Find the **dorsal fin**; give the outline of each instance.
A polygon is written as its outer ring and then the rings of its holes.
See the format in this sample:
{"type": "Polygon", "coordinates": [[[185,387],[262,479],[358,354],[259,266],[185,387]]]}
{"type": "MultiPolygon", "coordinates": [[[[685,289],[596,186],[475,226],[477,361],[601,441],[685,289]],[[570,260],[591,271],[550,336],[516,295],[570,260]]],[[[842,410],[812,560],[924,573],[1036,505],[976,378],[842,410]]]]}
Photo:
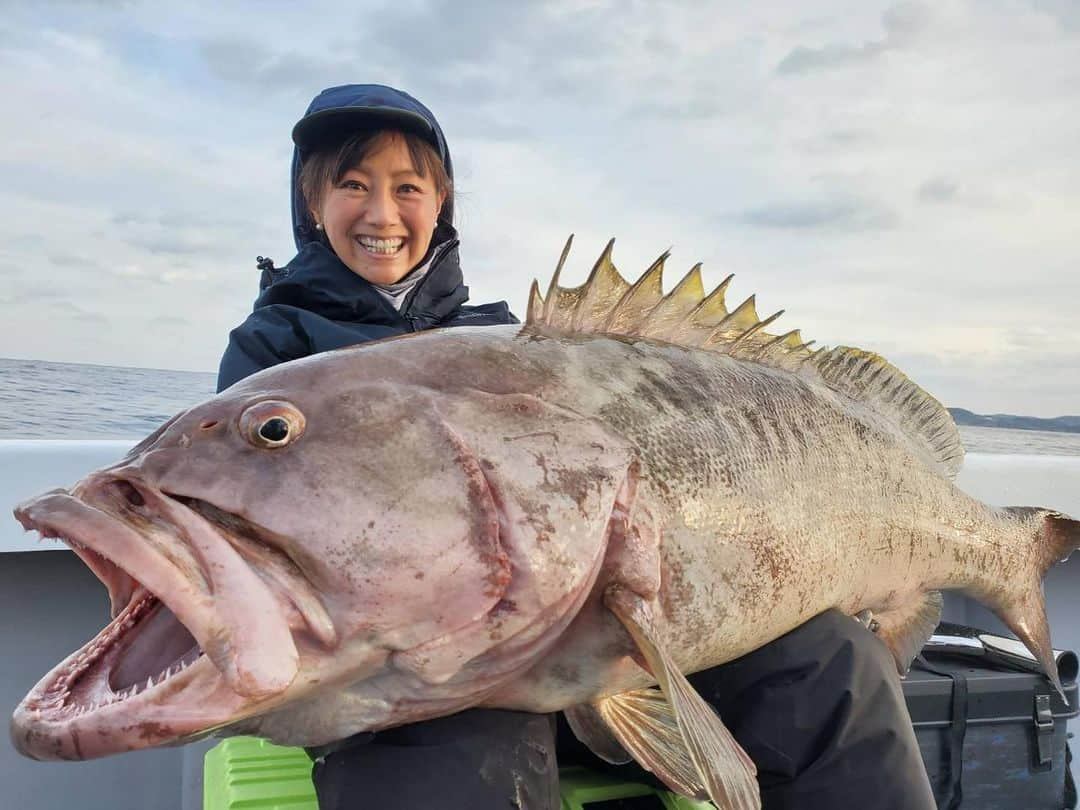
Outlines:
{"type": "Polygon", "coordinates": [[[913,382],[902,372],[879,355],[852,347],[837,347],[816,353],[809,363],[831,388],[891,417],[907,435],[918,438],[931,459],[940,465],[944,474],[951,478],[959,471],[964,453],[957,429],[951,416],[941,403],[913,382]]]}
{"type": "Polygon", "coordinates": [[[831,389],[865,405],[895,423],[924,450],[927,460],[952,478],[962,463],[963,449],[956,426],[944,406],[879,355],[849,347],[809,350],[814,341],[804,341],[797,329],[778,335],[764,330],[783,313],[783,309],[761,320],[753,294],[729,313],[723,298],[732,279],[730,275],[706,297],[701,277],[701,264],[695,265],[666,296],[662,290],[663,269],[670,252],[665,251],[633,285],[620,275],[611,261],[614,239],[608,243],[585,284],[572,288],[562,287],[558,281],[573,240],[567,240],[546,296],[541,296],[536,281],[530,291],[526,325],[576,333],[594,333],[639,337],[728,354],[740,360],[754,362],[795,373],[816,375],[831,389]]]}

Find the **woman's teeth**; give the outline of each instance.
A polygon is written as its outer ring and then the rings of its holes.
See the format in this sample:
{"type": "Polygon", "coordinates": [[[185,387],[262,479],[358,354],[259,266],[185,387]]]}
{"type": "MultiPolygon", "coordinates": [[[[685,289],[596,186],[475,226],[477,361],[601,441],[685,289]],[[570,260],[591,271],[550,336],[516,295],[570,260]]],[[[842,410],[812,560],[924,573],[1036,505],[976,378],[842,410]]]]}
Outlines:
{"type": "Polygon", "coordinates": [[[379,239],[363,236],[359,236],[356,241],[366,252],[384,255],[391,255],[399,251],[405,242],[404,238],[379,239]]]}

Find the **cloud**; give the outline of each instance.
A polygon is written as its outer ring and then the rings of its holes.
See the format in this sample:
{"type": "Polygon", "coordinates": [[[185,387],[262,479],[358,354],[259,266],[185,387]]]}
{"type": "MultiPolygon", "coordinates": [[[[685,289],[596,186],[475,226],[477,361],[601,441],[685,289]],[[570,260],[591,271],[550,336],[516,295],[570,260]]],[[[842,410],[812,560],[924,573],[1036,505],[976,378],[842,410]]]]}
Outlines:
{"type": "Polygon", "coordinates": [[[56,267],[65,268],[75,268],[86,267],[89,262],[86,257],[67,253],[55,253],[47,256],[49,262],[56,267]]]}
{"type": "Polygon", "coordinates": [[[155,255],[185,256],[200,255],[214,255],[220,248],[220,243],[208,235],[197,233],[179,233],[175,234],[145,234],[135,235],[126,240],[130,245],[142,248],[155,255]]]}
{"type": "Polygon", "coordinates": [[[150,328],[183,329],[193,325],[193,321],[189,318],[172,315],[165,315],[153,318],[147,319],[144,321],[150,328]]]}
{"type": "Polygon", "coordinates": [[[868,43],[862,46],[833,45],[817,48],[798,46],[787,55],[777,66],[777,73],[782,75],[803,73],[818,70],[871,61],[879,56],[885,48],[883,43],[868,43]]]}
{"type": "Polygon", "coordinates": [[[8,301],[15,304],[25,304],[39,302],[64,305],[71,302],[71,294],[70,290],[38,284],[34,286],[19,285],[8,292],[8,301]]]}
{"type": "Polygon", "coordinates": [[[784,229],[812,229],[823,228],[841,230],[879,230],[893,227],[898,219],[892,211],[879,203],[866,199],[842,198],[799,201],[779,201],[741,212],[733,218],[740,224],[763,228],[784,229]]]}
{"type": "Polygon", "coordinates": [[[1073,380],[1080,378],[1080,353],[1047,355],[1038,350],[1015,350],[1004,356],[987,356],[973,361],[970,357],[897,351],[884,353],[886,357],[920,385],[949,407],[963,407],[979,413],[1012,413],[1045,417],[1052,417],[1079,413],[1073,380]],[[1025,392],[1033,387],[1038,390],[1038,399],[1032,400],[1025,392]]]}
{"type": "Polygon", "coordinates": [[[807,151],[818,154],[829,153],[850,154],[851,150],[861,148],[868,148],[880,143],[880,138],[873,133],[866,130],[852,129],[819,132],[805,139],[804,144],[807,151]]]}
{"type": "Polygon", "coordinates": [[[0,305],[6,305],[13,309],[31,306],[37,306],[55,315],[50,320],[56,322],[63,322],[54,317],[58,313],[64,318],[93,323],[107,323],[108,319],[101,313],[87,308],[76,301],[69,292],[53,288],[37,288],[29,289],[23,288],[0,297],[0,305]]]}
{"type": "Polygon", "coordinates": [[[928,6],[914,2],[903,2],[892,6],[884,13],[882,20],[885,36],[881,39],[866,41],[858,45],[831,44],[820,47],[797,46],[777,64],[776,72],[781,75],[791,75],[873,62],[887,52],[907,47],[914,42],[927,27],[931,16],[928,6]]]}
{"type": "Polygon", "coordinates": [[[60,301],[55,304],[55,308],[65,313],[69,317],[79,321],[95,324],[109,324],[109,319],[99,312],[88,310],[70,301],[60,301]]]}
{"type": "Polygon", "coordinates": [[[336,83],[334,77],[354,75],[360,68],[360,56],[342,59],[317,59],[291,50],[273,51],[254,38],[230,36],[210,39],[198,45],[201,55],[210,71],[218,78],[229,82],[256,86],[264,91],[276,94],[290,93],[297,90],[307,91],[314,86],[336,83]]]}
{"type": "Polygon", "coordinates": [[[1066,31],[1072,33],[1080,32],[1080,6],[1073,0],[1030,0],[1033,7],[1039,11],[1052,17],[1066,31]]]}
{"type": "Polygon", "coordinates": [[[951,201],[956,197],[959,187],[957,183],[944,177],[934,177],[922,182],[917,191],[917,196],[920,201],[934,203],[951,201]]]}

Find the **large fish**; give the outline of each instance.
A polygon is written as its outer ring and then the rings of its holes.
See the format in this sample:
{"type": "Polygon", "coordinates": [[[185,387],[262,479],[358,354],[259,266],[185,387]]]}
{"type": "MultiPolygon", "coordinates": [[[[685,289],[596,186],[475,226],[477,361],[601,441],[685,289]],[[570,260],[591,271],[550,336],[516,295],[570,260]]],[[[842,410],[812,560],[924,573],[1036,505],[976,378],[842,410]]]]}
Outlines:
{"type": "Polygon", "coordinates": [[[1030,649],[1057,686],[1040,583],[1045,571],[1080,543],[1080,524],[1048,509],[991,509],[950,483],[963,458],[958,434],[945,408],[880,357],[850,347],[812,352],[797,333],[767,334],[751,298],[729,312],[721,287],[705,296],[697,266],[665,297],[661,291],[662,257],[632,286],[613,269],[609,245],[584,286],[532,291],[526,326],[454,328],[314,356],[260,372],[168,422],[114,465],[17,507],[23,526],[68,543],[109,588],[115,618],[100,634],[48,673],[15,709],[11,735],[22,753],[41,759],[80,759],[191,739],[211,731],[258,734],[285,744],[314,744],[480,706],[546,712],[565,709],[578,736],[608,760],[633,756],[678,791],[739,809],[759,806],[753,764],[683,676],[750,652],[829,608],[867,617],[903,672],[937,622],[941,589],[960,589],[991,607],[1030,649]]]}

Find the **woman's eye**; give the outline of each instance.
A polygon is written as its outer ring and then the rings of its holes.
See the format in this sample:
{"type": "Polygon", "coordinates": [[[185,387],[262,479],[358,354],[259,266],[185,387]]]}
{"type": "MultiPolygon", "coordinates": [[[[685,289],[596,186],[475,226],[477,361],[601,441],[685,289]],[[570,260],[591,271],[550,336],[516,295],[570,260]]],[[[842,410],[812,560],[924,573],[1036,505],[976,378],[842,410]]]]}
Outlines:
{"type": "Polygon", "coordinates": [[[404,184],[399,187],[399,191],[403,193],[418,193],[422,190],[418,186],[411,184],[404,184]]]}
{"type": "Polygon", "coordinates": [[[352,180],[347,180],[342,183],[342,188],[350,190],[366,190],[362,183],[358,181],[352,180]]]}

